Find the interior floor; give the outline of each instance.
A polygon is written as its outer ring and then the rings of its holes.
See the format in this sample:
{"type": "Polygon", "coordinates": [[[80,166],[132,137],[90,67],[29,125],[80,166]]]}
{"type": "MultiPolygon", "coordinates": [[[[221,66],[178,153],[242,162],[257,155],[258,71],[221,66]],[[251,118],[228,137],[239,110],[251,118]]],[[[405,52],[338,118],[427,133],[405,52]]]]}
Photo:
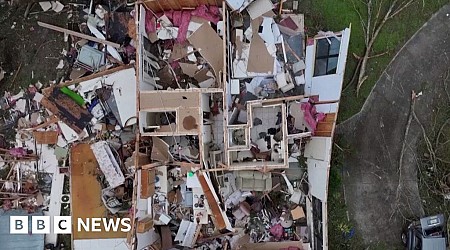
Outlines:
{"type": "Polygon", "coordinates": [[[282,111],[280,106],[273,107],[268,107],[254,108],[252,109],[253,115],[253,126],[250,130],[251,141],[255,143],[260,139],[264,138],[264,137],[275,133],[280,128],[283,122],[281,118],[282,111]]]}

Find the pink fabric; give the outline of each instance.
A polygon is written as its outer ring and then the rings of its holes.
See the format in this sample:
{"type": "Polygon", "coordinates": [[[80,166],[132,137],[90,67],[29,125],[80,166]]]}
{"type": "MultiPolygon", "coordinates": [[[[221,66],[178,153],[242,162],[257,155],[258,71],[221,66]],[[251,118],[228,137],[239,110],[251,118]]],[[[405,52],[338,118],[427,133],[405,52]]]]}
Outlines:
{"type": "Polygon", "coordinates": [[[9,151],[9,153],[13,156],[17,157],[21,157],[25,155],[27,154],[25,153],[27,153],[25,149],[21,147],[17,148],[11,148],[9,151]]]}
{"type": "Polygon", "coordinates": [[[192,10],[192,15],[195,16],[201,17],[215,24],[217,24],[220,19],[220,12],[218,7],[216,6],[210,6],[208,10],[208,8],[206,5],[202,5],[198,7],[193,11],[192,10]]]}
{"type": "Polygon", "coordinates": [[[318,113],[315,106],[309,102],[305,102],[300,104],[301,110],[302,110],[304,115],[304,119],[307,124],[309,129],[310,129],[313,136],[317,127],[317,123],[325,119],[325,114],[323,113],[318,113]]]}
{"type": "MultiPolygon", "coordinates": [[[[220,19],[220,12],[218,6],[210,6],[209,9],[206,5],[202,5],[191,11],[174,11],[172,10],[163,12],[172,22],[174,26],[179,28],[178,31],[177,42],[182,43],[186,41],[188,28],[191,18],[191,16],[195,16],[204,18],[204,19],[213,23],[217,24],[220,19]]],[[[146,16],[146,29],[147,25],[148,16],[146,16]]],[[[148,30],[145,31],[149,32],[148,30]]],[[[155,32],[156,30],[152,31],[155,32]]]]}
{"type": "Polygon", "coordinates": [[[156,31],[156,22],[155,18],[150,11],[148,11],[146,12],[145,23],[145,29],[147,33],[157,32],[156,31]]]}
{"type": "MultiPolygon", "coordinates": [[[[189,11],[172,11],[172,21],[174,26],[178,26],[178,31],[177,42],[182,43],[187,40],[186,39],[189,24],[191,17],[191,12],[189,11]]],[[[171,17],[166,14],[169,18],[171,17]]]]}
{"type": "Polygon", "coordinates": [[[277,240],[281,239],[281,238],[283,235],[284,230],[282,226],[280,225],[282,224],[277,224],[273,226],[269,229],[269,231],[277,240]]]}

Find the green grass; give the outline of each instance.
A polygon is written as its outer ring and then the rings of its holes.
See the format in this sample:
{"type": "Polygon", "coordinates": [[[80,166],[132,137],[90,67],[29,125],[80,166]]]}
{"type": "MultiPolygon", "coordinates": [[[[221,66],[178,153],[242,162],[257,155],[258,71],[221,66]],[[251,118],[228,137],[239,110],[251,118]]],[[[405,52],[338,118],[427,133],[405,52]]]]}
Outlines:
{"type": "MultiPolygon", "coordinates": [[[[338,250],[343,249],[364,249],[364,246],[360,237],[356,230],[354,236],[349,238],[345,237],[345,233],[347,233],[351,230],[355,230],[354,224],[348,216],[347,213],[347,207],[344,195],[344,189],[342,181],[342,170],[344,159],[344,152],[335,149],[333,152],[329,179],[328,206],[329,209],[328,214],[328,226],[329,248],[338,250]]],[[[341,147],[344,142],[338,138],[336,141],[341,141],[341,147]]]]}
{"type": "Polygon", "coordinates": [[[425,141],[422,139],[417,155],[419,163],[419,169],[418,173],[420,197],[421,197],[424,210],[426,215],[433,215],[443,213],[447,219],[450,215],[450,200],[446,199],[443,199],[443,194],[449,192],[450,178],[448,177],[450,174],[450,144],[444,142],[450,141],[450,126],[448,123],[441,129],[445,122],[450,116],[450,102],[442,101],[436,109],[433,119],[434,126],[426,132],[428,137],[429,137],[437,158],[441,159],[444,161],[436,160],[436,169],[434,170],[425,141]],[[441,133],[439,139],[438,147],[436,147],[437,136],[440,131],[441,133]]]}
{"type": "MultiPolygon", "coordinates": [[[[342,121],[347,119],[359,112],[374,85],[387,66],[396,54],[402,47],[423,24],[441,7],[449,1],[447,0],[435,0],[421,1],[417,1],[391,20],[387,22],[383,29],[380,33],[374,45],[372,56],[373,55],[388,51],[386,55],[370,59],[366,70],[368,78],[361,87],[359,97],[356,96],[356,83],[349,87],[343,94],[340,105],[339,120],[342,121]]],[[[319,30],[326,30],[337,31],[342,30],[351,24],[352,29],[344,83],[344,88],[353,75],[356,68],[357,62],[352,53],[362,55],[364,48],[364,38],[360,20],[353,6],[353,1],[357,4],[362,4],[357,0],[305,0],[301,2],[299,9],[305,13],[305,26],[309,35],[313,35],[319,30]]]]}

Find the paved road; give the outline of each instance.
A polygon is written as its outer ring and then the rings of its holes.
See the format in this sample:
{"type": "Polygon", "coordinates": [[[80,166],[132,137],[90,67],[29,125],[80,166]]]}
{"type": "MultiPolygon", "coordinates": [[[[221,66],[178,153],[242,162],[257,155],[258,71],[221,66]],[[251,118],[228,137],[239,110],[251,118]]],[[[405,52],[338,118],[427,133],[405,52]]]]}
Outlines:
{"type": "Polygon", "coordinates": [[[349,143],[352,151],[345,159],[344,181],[347,201],[351,218],[355,221],[357,231],[362,237],[366,243],[382,242],[393,247],[400,243],[400,233],[404,222],[402,214],[406,217],[423,215],[423,210],[418,191],[417,178],[417,165],[414,155],[421,138],[421,131],[418,125],[413,121],[406,139],[409,145],[405,153],[401,171],[399,171],[399,160],[410,108],[411,90],[424,93],[416,102],[416,113],[424,125],[429,128],[435,104],[446,97],[443,91],[443,76],[450,66],[450,5],[447,5],[432,17],[407,43],[400,51],[377,82],[360,113],[338,126],[338,135],[349,143]],[[400,179],[402,184],[399,190],[399,202],[395,202],[400,179]]]}

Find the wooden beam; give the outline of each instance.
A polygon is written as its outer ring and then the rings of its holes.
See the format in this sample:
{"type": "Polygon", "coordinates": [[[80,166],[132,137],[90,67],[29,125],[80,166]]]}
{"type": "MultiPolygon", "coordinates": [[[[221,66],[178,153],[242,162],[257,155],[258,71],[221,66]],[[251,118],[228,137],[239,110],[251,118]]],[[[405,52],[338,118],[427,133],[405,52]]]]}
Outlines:
{"type": "Polygon", "coordinates": [[[224,171],[228,171],[228,167],[226,168],[219,168],[207,169],[201,171],[208,172],[215,172],[224,171]]]}
{"type": "Polygon", "coordinates": [[[221,207],[220,209],[219,205],[212,192],[216,192],[215,191],[210,189],[209,185],[205,177],[202,173],[203,172],[198,172],[197,175],[198,179],[203,191],[207,201],[212,213],[212,217],[214,225],[215,225],[218,230],[222,230],[226,228],[226,224],[222,214],[221,207]]]}
{"type": "Polygon", "coordinates": [[[53,30],[67,34],[75,36],[92,41],[99,43],[101,43],[115,48],[119,48],[121,47],[120,44],[119,44],[102,39],[91,36],[81,33],[67,29],[49,24],[41,22],[37,21],[39,22],[37,22],[39,26],[53,30]]]}
{"type": "MultiPolygon", "coordinates": [[[[227,81],[227,59],[226,48],[228,43],[227,42],[227,13],[226,4],[224,0],[222,3],[222,10],[223,30],[223,36],[222,40],[223,58],[222,80],[223,81],[219,82],[219,87],[222,87],[222,89],[227,81]]],[[[221,78],[219,77],[218,77],[219,79],[221,78]]]]}
{"type": "Polygon", "coordinates": [[[201,166],[201,165],[196,163],[182,162],[174,161],[172,162],[156,162],[144,165],[137,169],[139,169],[146,170],[161,166],[168,165],[181,166],[179,167],[193,168],[197,167],[200,168],[201,166]]]}
{"type": "Polygon", "coordinates": [[[277,98],[269,99],[265,99],[261,101],[262,106],[268,105],[272,105],[279,104],[290,101],[294,101],[301,100],[305,98],[308,98],[308,96],[304,95],[299,95],[297,96],[290,96],[277,98]]]}
{"type": "Polygon", "coordinates": [[[0,194],[6,195],[17,196],[30,196],[35,195],[35,193],[33,194],[34,193],[29,194],[25,193],[21,193],[5,192],[0,192],[0,194]]]}
{"type": "Polygon", "coordinates": [[[179,162],[175,161],[167,164],[169,165],[173,165],[183,167],[192,167],[190,168],[196,167],[201,168],[201,164],[193,163],[183,162],[179,162]]]}
{"type": "Polygon", "coordinates": [[[279,8],[278,15],[281,16],[282,12],[283,4],[284,0],[280,0],[279,4],[279,8]]]}
{"type": "Polygon", "coordinates": [[[127,65],[119,66],[114,68],[108,69],[100,72],[94,73],[90,75],[76,79],[64,82],[57,85],[59,87],[64,87],[68,86],[82,82],[90,80],[97,78],[114,73],[121,70],[128,69],[134,67],[134,64],[129,64],[127,65]]]}
{"type": "Polygon", "coordinates": [[[326,101],[312,101],[311,103],[315,105],[322,104],[330,104],[337,103],[341,100],[330,100],[326,101]]]}
{"type": "Polygon", "coordinates": [[[161,166],[162,166],[166,163],[162,162],[156,162],[148,164],[142,166],[139,168],[137,169],[146,170],[154,168],[161,166]]]}
{"type": "Polygon", "coordinates": [[[39,125],[38,125],[35,127],[24,129],[26,131],[31,131],[36,130],[42,128],[44,128],[51,125],[51,124],[55,123],[59,121],[59,118],[54,115],[53,114],[50,118],[50,119],[39,125]]]}

